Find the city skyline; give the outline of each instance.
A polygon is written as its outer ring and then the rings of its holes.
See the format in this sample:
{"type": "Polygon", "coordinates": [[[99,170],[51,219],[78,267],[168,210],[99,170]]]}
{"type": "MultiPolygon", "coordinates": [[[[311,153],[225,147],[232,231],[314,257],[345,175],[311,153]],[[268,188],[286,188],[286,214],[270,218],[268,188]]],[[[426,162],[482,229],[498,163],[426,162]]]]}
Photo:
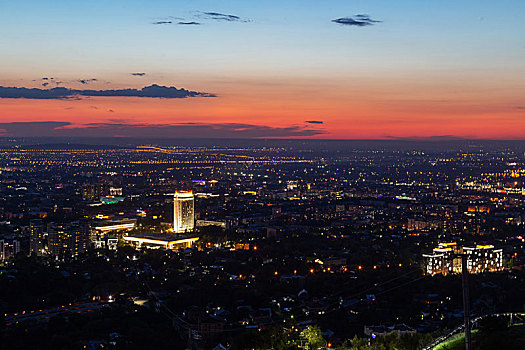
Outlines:
{"type": "Polygon", "coordinates": [[[520,35],[525,26],[521,18],[525,5],[520,1],[486,2],[416,2],[386,3],[375,1],[346,2],[334,0],[326,2],[312,1],[266,2],[228,1],[224,2],[202,1],[104,2],[26,1],[0,4],[0,39],[2,75],[0,82],[0,128],[3,136],[118,137],[233,138],[405,139],[414,138],[523,139],[525,129],[524,68],[525,43],[520,35]]]}

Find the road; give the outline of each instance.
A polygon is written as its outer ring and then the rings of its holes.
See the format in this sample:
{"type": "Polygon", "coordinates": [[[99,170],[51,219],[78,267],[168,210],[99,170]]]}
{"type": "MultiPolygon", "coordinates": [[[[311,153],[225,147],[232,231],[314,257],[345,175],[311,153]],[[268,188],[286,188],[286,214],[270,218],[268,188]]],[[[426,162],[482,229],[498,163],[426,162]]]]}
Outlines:
{"type": "Polygon", "coordinates": [[[48,322],[50,318],[60,315],[88,313],[90,312],[99,311],[110,306],[107,302],[92,302],[88,303],[82,303],[66,305],[49,309],[32,311],[24,311],[5,315],[5,325],[9,327],[23,322],[31,320],[39,322],[48,322]]]}

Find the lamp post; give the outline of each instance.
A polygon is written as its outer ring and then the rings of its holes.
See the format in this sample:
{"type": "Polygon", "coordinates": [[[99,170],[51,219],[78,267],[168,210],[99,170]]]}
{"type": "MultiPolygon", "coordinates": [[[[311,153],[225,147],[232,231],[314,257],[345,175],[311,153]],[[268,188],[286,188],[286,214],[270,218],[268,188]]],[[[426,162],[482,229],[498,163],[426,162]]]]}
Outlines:
{"type": "Polygon", "coordinates": [[[468,268],[467,263],[468,259],[468,255],[463,253],[456,255],[461,258],[462,274],[462,284],[463,298],[464,318],[465,340],[465,346],[466,350],[471,350],[472,346],[471,337],[470,312],[470,300],[469,293],[468,268]]]}

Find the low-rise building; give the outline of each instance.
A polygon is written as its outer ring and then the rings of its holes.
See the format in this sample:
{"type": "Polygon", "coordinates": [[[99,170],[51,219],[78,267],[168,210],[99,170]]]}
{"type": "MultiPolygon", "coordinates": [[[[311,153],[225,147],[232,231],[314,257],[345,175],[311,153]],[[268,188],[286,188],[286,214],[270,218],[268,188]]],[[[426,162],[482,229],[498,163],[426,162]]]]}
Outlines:
{"type": "Polygon", "coordinates": [[[196,241],[200,238],[196,236],[189,236],[166,234],[148,234],[146,235],[135,235],[123,237],[123,240],[127,243],[133,246],[138,248],[143,247],[157,248],[162,248],[172,250],[176,250],[180,249],[191,248],[196,241]]]}

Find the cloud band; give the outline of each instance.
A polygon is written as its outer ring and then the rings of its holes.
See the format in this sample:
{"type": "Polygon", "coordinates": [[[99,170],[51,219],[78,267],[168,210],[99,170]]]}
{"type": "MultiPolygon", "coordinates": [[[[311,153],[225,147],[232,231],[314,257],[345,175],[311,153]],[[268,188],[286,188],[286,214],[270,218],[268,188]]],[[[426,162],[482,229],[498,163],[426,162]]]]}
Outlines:
{"type": "Polygon", "coordinates": [[[85,96],[96,97],[94,96],[117,97],[137,97],[160,98],[174,99],[175,98],[202,97],[216,97],[216,95],[208,93],[187,90],[183,88],[170,87],[153,84],[140,89],[97,90],[85,90],[71,89],[63,87],[57,87],[50,89],[29,88],[19,87],[6,87],[0,86],[0,98],[14,98],[37,99],[65,99],[85,96]]]}

